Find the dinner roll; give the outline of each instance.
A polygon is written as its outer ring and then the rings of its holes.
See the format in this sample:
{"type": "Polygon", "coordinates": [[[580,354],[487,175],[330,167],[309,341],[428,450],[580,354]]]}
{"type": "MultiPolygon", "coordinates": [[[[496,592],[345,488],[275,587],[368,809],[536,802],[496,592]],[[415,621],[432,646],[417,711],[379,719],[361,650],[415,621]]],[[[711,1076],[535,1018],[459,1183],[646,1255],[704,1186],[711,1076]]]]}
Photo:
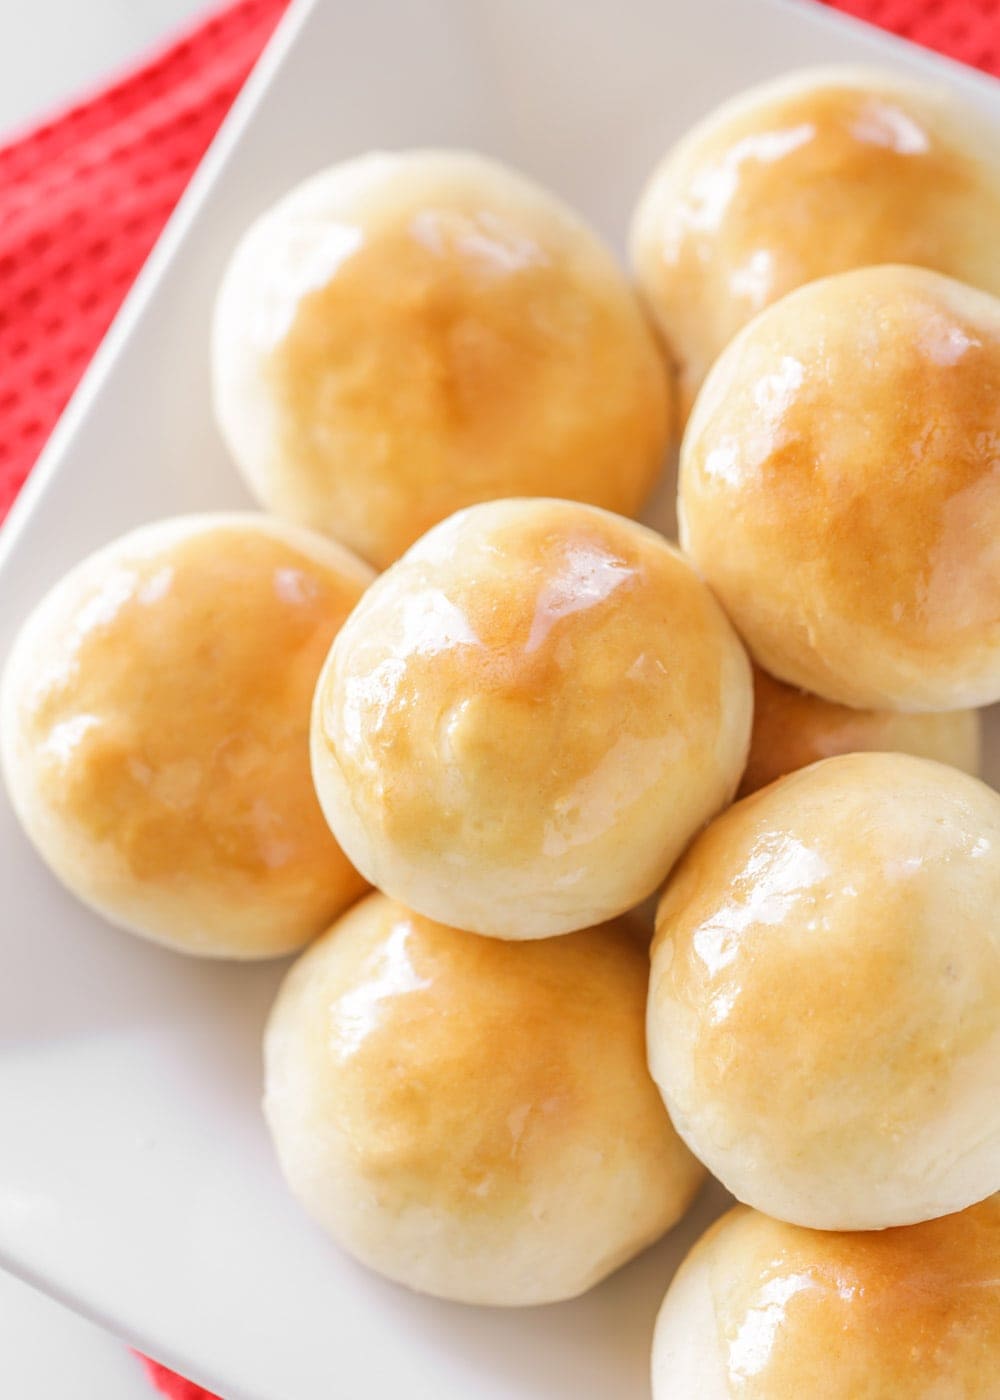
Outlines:
{"type": "Polygon", "coordinates": [[[681,541],[722,602],[759,664],[780,679],[846,705],[874,709],[945,710],[986,704],[1000,695],[1000,300],[923,269],[884,266],[847,273],[805,286],[761,314],[728,346],[707,380],[685,434],[681,456],[679,511],[681,541]]]}
{"type": "Polygon", "coordinates": [[[954,1212],[1000,1189],[1000,796],[974,778],[932,761],[899,754],[854,754],[828,759],[780,780],[731,808],[695,840],[669,881],[657,912],[647,1027],[651,1068],[678,1130],[696,1153],[737,1198],[783,1220],[823,1229],[880,1229],[954,1212]]]}
{"type": "Polygon", "coordinates": [[[676,145],[650,179],[632,221],[631,252],[638,283],[679,369],[682,412],[685,417],[708,368],[736,332],[761,309],[803,284],[829,274],[877,263],[908,263],[929,267],[1000,295],[1000,261],[995,254],[1000,217],[1000,170],[996,133],[990,135],[981,113],[964,109],[946,88],[915,83],[877,70],[826,67],[794,73],[750,90],[714,111],[676,145]]]}
{"type": "Polygon", "coordinates": [[[738,795],[745,796],[782,776],[824,758],[857,751],[898,751],[949,763],[975,776],[979,773],[981,740],[979,713],[974,710],[917,714],[853,709],[833,703],[778,681],[754,666],[754,711],[750,752],[738,795]]]}
{"type": "Polygon", "coordinates": [[[314,779],[323,809],[339,842],[366,879],[426,915],[465,929],[510,938],[537,938],[588,926],[632,908],[656,888],[693,833],[733,796],[746,760],[753,692],[745,653],[710,592],[680,555],[650,530],[592,507],[563,501],[515,500],[472,507],[435,528],[377,581],[337,638],[317,688],[312,734],[314,779]]]}
{"type": "Polygon", "coordinates": [[[641,944],[623,919],[559,939],[520,944],[478,937],[434,923],[375,893],[342,917],[293,967],[280,992],[265,1034],[266,1114],[285,1176],[300,1202],[338,1242],[368,1266],[419,1291],[467,1303],[518,1306],[567,1299],[588,1289],[660,1236],[681,1217],[705,1174],[673,1131],[645,1064],[643,1009],[649,967],[641,944]]]}
{"type": "Polygon", "coordinates": [[[667,367],[630,286],[608,250],[573,211],[525,178],[476,155],[440,151],[372,154],[332,167],[293,190],[246,233],[226,272],[216,305],[212,355],[215,410],[219,427],[250,487],[266,507],[342,540],[382,568],[431,526],[462,506],[509,495],[564,495],[630,514],[639,509],[660,470],[672,423],[667,367]]]}
{"type": "Polygon", "coordinates": [[[79,564],[57,584],[26,621],[11,653],[0,698],[0,747],[11,800],[28,835],[56,876],[74,893],[117,925],[191,954],[252,959],[289,952],[314,937],[367,887],[329,834],[311,784],[308,736],[310,705],[317,676],[334,635],[372,576],[369,568],[340,547],[301,529],[248,514],[195,516],[164,521],[130,533],[79,564]]]}
{"type": "Polygon", "coordinates": [[[744,1207],[736,1207],[713,1226],[693,1248],[671,1285],[657,1320],[652,1359],[653,1400],[877,1400],[996,1400],[1000,1370],[1000,1196],[964,1211],[932,1222],[877,1233],[841,1234],[808,1230],[779,1222],[744,1207]]]}

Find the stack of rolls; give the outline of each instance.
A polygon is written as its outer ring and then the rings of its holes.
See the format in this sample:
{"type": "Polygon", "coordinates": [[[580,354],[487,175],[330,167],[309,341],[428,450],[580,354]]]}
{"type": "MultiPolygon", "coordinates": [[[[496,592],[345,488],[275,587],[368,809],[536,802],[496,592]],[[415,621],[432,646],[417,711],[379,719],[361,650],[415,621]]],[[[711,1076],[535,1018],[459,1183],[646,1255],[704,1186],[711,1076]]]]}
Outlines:
{"type": "Polygon", "coordinates": [[[318,684],[313,712],[313,774],[326,818],[358,869],[381,889],[308,953],[279,998],[266,1040],[267,1112],[287,1178],[306,1206],[361,1258],[395,1278],[441,1296],[497,1304],[555,1301],[586,1289],[678,1220],[704,1175],[675,1133],[647,1071],[643,1027],[648,955],[619,917],[654,891],[694,833],[732,798],[747,756],[753,699],[749,663],[724,613],[689,563],[652,531],[591,506],[557,500],[510,500],[468,508],[432,530],[372,585],[336,640],[318,684]]]}
{"type": "Polygon", "coordinates": [[[707,119],[668,156],[651,180],[632,225],[636,273],[680,375],[684,421],[677,502],[681,544],[724,606],[754,660],[755,725],[739,801],[698,835],[672,871],[656,912],[646,1036],[651,1069],[681,1137],[741,1203],[699,1240],[668,1289],[656,1326],[652,1370],[654,1400],[935,1397],[986,1400],[997,1392],[1000,1329],[1000,797],[978,780],[978,706],[1000,700],[1000,271],[1000,188],[995,153],[948,99],[880,75],[820,71],[794,76],[746,95],[707,119]]]}
{"type": "Polygon", "coordinates": [[[665,1296],[652,1349],[655,1400],[996,1396],[1000,1328],[1000,797],[980,780],[980,707],[1000,700],[1000,183],[994,150],[949,98],[882,74],[826,70],[785,77],[708,117],[655,171],[633,219],[634,288],[584,220],[525,178],[477,156],[437,151],[369,155],[331,167],[266,211],[235,250],[217,299],[212,348],[215,415],[236,464],[267,513],[189,517],[139,528],[75,567],[23,623],[0,693],[0,750],[11,799],[36,850],[69,889],[119,927],[202,957],[259,958],[296,952],[264,1032],[264,1110],[284,1178],[307,1211],[354,1258],[414,1290],[465,1303],[522,1307],[570,1298],[593,1286],[675,1225],[710,1171],[741,1203],[699,1241],[665,1296]],[[677,545],[636,520],[680,431],[677,545]],[[635,910],[658,896],[653,942],[635,910]]]}

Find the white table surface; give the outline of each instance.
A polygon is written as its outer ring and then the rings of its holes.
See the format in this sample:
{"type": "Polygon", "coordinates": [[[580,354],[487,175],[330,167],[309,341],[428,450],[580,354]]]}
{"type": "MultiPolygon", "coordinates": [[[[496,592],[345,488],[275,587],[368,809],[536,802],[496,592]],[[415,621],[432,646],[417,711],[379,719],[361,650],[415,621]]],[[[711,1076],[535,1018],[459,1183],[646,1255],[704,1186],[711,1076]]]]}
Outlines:
{"type": "MultiPolygon", "coordinates": [[[[15,131],[102,81],[198,12],[207,9],[206,0],[0,0],[0,134],[15,131]]],[[[151,1400],[154,1394],[138,1362],[119,1341],[0,1271],[0,1392],[11,1400],[151,1400]]]]}

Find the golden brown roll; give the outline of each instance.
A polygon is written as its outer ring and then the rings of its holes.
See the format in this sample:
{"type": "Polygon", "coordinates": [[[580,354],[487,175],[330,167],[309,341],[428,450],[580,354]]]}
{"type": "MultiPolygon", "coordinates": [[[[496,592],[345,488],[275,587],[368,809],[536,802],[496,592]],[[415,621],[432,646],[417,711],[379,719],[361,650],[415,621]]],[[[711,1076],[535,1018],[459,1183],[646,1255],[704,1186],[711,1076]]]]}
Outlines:
{"type": "Polygon", "coordinates": [[[266,1114],[285,1176],[300,1202],[339,1243],[371,1268],[420,1291],[463,1302],[510,1306],[545,1303],[581,1294],[657,1238],[681,1217],[705,1174],[674,1132],[646,1068],[642,1016],[648,969],[644,950],[624,919],[557,940],[524,943],[487,939],[436,924],[375,893],[348,913],[296,963],[282,987],[265,1034],[266,1114]]]}
{"type": "Polygon", "coordinates": [[[808,1230],[779,1222],[739,1206],[713,1225],[691,1251],[670,1286],[657,1320],[652,1359],[653,1400],[870,1400],[996,1400],[1000,1370],[1000,1290],[996,1265],[1000,1257],[1000,1197],[994,1196],[978,1205],[936,1221],[879,1232],[841,1234],[808,1230]]]}
{"type": "Polygon", "coordinates": [[[432,525],[465,505],[511,495],[565,496],[629,514],[637,512],[659,474],[671,425],[668,371],[637,300],[609,251],[571,209],[517,173],[475,155],[439,151],[367,155],[331,168],[296,188],[253,226],[238,246],[221,287],[214,320],[213,371],[216,418],[235,459],[261,503],[281,515],[329,533],[383,568],[432,525]]]}
{"type": "Polygon", "coordinates": [[[909,715],[896,712],[850,709],[780,682],[754,666],[754,710],[750,753],[737,796],[746,796],[782,776],[824,758],[857,751],[897,751],[948,763],[975,776],[980,772],[981,728],[978,710],[909,715]]]}
{"type": "Polygon", "coordinates": [[[999,294],[1000,162],[981,113],[965,110],[948,91],[874,70],[828,68],[794,73],[750,90],[711,113],[675,146],[651,177],[634,216],[631,237],[632,259],[640,288],[679,369],[681,409],[684,418],[709,367],[736,332],[758,312],[798,286],[830,274],[872,264],[907,263],[928,267],[999,294]]]}
{"type": "Polygon", "coordinates": [[[81,899],[122,927],[189,953],[234,958],[268,957],[299,948],[364,891],[365,884],[329,834],[311,784],[308,735],[312,693],[330,642],[372,576],[368,567],[333,543],[301,529],[249,514],[184,517],[140,528],[87,559],[63,578],[24,623],[6,669],[0,701],[0,746],[10,798],[28,835],[56,876],[81,899]]]}
{"type": "Polygon", "coordinates": [[[832,758],[792,774],[730,808],[693,842],[668,883],[657,913],[647,1027],[650,1064],[676,1127],[695,1153],[737,1198],[778,1218],[821,1229],[875,1229],[916,1222],[964,1208],[1000,1189],[1000,795],[956,769],[905,754],[856,754],[832,758]]]}
{"type": "Polygon", "coordinates": [[[722,602],[757,662],[777,678],[843,704],[870,709],[949,710],[991,703],[1000,692],[1000,300],[921,268],[883,267],[850,272],[807,285],[767,310],[741,332],[718,360],[698,399],[682,444],[679,498],[680,540],[722,602]]]}
{"type": "Polygon", "coordinates": [[[471,507],[435,528],[377,581],[340,634],[318,683],[313,722],[313,773],[319,798],[339,843],[370,882],[428,916],[455,926],[502,937],[531,938],[567,932],[619,915],[653,892],[694,832],[733,796],[746,760],[752,700],[749,662],[718,605],[688,563],[659,536],[629,520],[566,501],[520,500],[471,507]]]}

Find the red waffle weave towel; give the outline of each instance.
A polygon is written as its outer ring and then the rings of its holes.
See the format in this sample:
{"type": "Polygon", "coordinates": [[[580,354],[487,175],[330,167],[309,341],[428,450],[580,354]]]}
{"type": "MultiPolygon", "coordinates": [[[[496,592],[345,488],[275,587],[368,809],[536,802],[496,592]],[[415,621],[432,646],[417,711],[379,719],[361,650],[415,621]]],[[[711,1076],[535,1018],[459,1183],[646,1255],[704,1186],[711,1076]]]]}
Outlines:
{"type": "MultiPolygon", "coordinates": [[[[24,134],[0,151],[0,521],[6,512],[165,221],[289,0],[240,0],[209,17],[112,86],[24,134]]],[[[1000,0],[819,0],[844,11],[1000,76],[1000,0]]],[[[151,1382],[169,1400],[219,1400],[153,1362],[146,1363],[151,1382]]]]}
{"type": "Polygon", "coordinates": [[[286,5],[288,0],[240,0],[206,19],[110,87],[74,105],[0,149],[0,517],[1,521],[170,213],[286,5]]]}
{"type": "Polygon", "coordinates": [[[147,1358],[142,1358],[147,1373],[156,1391],[169,1400],[223,1400],[218,1397],[151,1360],[147,1358]]]}

